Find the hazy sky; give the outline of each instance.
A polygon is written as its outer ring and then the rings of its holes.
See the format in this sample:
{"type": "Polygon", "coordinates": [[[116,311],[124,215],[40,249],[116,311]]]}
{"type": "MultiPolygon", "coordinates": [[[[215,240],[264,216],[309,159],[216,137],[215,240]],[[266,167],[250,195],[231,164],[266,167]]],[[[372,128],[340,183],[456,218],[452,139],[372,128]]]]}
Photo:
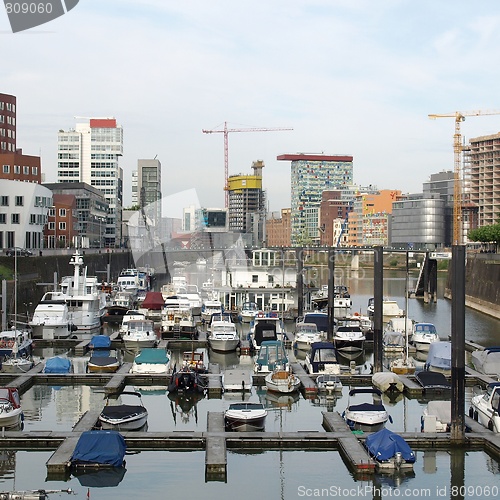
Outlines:
{"type": "MultiPolygon", "coordinates": [[[[25,32],[12,34],[5,10],[0,6],[0,41],[1,47],[0,92],[17,95],[18,145],[26,154],[41,155],[46,181],[56,181],[57,131],[74,127],[74,116],[114,116],[124,129],[124,203],[131,203],[130,178],[139,158],[157,157],[162,163],[163,195],[195,189],[202,206],[223,207],[224,164],[223,134],[203,134],[201,129],[221,129],[226,121],[229,128],[293,128],[293,131],[229,133],[229,174],[252,173],[251,163],[260,158],[266,163],[263,173],[271,211],[290,206],[290,164],[275,160],[279,154],[297,152],[353,155],[355,183],[418,193],[431,173],[453,169],[453,118],[429,120],[428,113],[500,109],[500,3],[496,0],[467,1],[361,0],[175,0],[81,0],[77,6],[59,19],[25,32]]],[[[468,138],[499,132],[500,115],[469,117],[462,125],[462,134],[468,138]]]]}

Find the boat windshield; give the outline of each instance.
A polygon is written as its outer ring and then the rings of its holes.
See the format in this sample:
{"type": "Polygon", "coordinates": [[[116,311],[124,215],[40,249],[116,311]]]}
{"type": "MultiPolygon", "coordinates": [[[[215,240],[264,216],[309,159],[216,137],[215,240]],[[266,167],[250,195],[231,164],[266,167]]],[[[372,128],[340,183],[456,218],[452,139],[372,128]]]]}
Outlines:
{"type": "Polygon", "coordinates": [[[336,357],[335,350],[334,348],[322,348],[324,349],[319,349],[315,351],[313,362],[335,362],[337,361],[336,357]]]}

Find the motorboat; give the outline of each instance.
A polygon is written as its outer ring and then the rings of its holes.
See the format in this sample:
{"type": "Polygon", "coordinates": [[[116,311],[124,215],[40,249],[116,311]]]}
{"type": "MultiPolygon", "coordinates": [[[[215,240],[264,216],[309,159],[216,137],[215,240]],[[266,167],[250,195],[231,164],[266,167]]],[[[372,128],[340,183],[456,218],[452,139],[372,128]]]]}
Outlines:
{"type": "Polygon", "coordinates": [[[329,327],[329,316],[327,313],[318,311],[310,311],[305,313],[302,317],[298,319],[297,323],[303,322],[304,323],[312,323],[316,324],[317,330],[319,332],[323,335],[324,339],[327,336],[329,327]]]}
{"type": "Polygon", "coordinates": [[[265,420],[267,415],[267,411],[264,407],[262,403],[246,402],[231,403],[224,414],[226,431],[262,431],[265,427],[265,420]]]}
{"type": "Polygon", "coordinates": [[[5,330],[0,332],[0,360],[7,358],[12,358],[13,354],[18,357],[30,358],[33,353],[33,341],[28,330],[20,329],[13,327],[11,330],[5,330]],[[13,349],[17,349],[17,353],[13,353],[13,349]]]}
{"type": "Polygon", "coordinates": [[[254,319],[251,323],[249,332],[250,334],[250,339],[254,335],[255,329],[259,323],[274,324],[276,332],[277,338],[279,340],[285,341],[287,336],[285,330],[283,322],[276,312],[272,311],[265,312],[261,311],[256,314],[254,319]]]}
{"type": "Polygon", "coordinates": [[[399,354],[403,352],[406,345],[406,341],[404,333],[396,331],[388,330],[384,330],[382,337],[382,341],[384,353],[389,354],[399,354]]]}
{"type": "Polygon", "coordinates": [[[163,296],[161,292],[151,291],[147,291],[144,299],[140,305],[139,310],[141,312],[145,315],[146,319],[149,319],[159,324],[162,320],[162,313],[165,303],[163,296]]]}
{"type": "Polygon", "coordinates": [[[232,352],[236,350],[240,343],[240,338],[235,324],[231,320],[230,316],[220,314],[212,316],[210,332],[207,336],[208,343],[211,349],[217,352],[232,352]]]}
{"type": "Polygon", "coordinates": [[[0,390],[0,428],[11,428],[20,427],[24,418],[19,393],[17,388],[9,387],[2,387],[0,390]]]}
{"type": "Polygon", "coordinates": [[[359,325],[341,324],[335,330],[334,336],[333,338],[336,350],[344,355],[361,354],[364,349],[364,343],[366,339],[365,335],[359,325]]]}
{"type": "Polygon", "coordinates": [[[180,370],[173,373],[168,387],[168,392],[193,392],[204,393],[207,388],[207,384],[200,374],[186,366],[182,366],[180,370]]]}
{"type": "Polygon", "coordinates": [[[435,325],[431,323],[416,323],[414,327],[414,331],[412,337],[412,342],[416,349],[422,351],[428,351],[431,343],[440,341],[440,338],[436,329],[435,325]]]}
{"type": "Polygon", "coordinates": [[[272,372],[278,368],[289,369],[289,360],[285,350],[284,343],[278,340],[266,340],[261,343],[260,349],[257,357],[254,363],[254,373],[267,373],[272,372]]]}
{"type": "Polygon", "coordinates": [[[451,367],[452,363],[451,358],[451,351],[452,349],[451,342],[447,341],[438,341],[430,344],[426,361],[424,366],[425,370],[442,373],[445,375],[451,375],[451,367]]]}
{"type": "Polygon", "coordinates": [[[268,392],[269,391],[281,393],[290,393],[299,390],[301,383],[299,378],[290,370],[285,369],[281,368],[277,368],[271,372],[265,377],[265,381],[268,392]]]}
{"type": "Polygon", "coordinates": [[[251,390],[253,381],[252,370],[247,368],[236,367],[234,368],[229,368],[224,370],[222,376],[222,382],[223,388],[225,392],[230,391],[234,391],[243,392],[251,390]]]}
{"type": "Polygon", "coordinates": [[[130,309],[125,314],[122,319],[122,322],[120,326],[119,331],[120,335],[124,334],[128,329],[128,323],[129,321],[138,320],[142,320],[146,319],[144,314],[138,310],[130,309]]]}
{"type": "Polygon", "coordinates": [[[417,381],[423,388],[425,392],[429,391],[438,392],[448,391],[451,390],[451,385],[448,381],[443,373],[435,372],[431,371],[423,370],[416,373],[415,377],[417,381]]]}
{"type": "Polygon", "coordinates": [[[250,338],[252,351],[259,351],[263,342],[268,341],[278,341],[278,335],[276,329],[276,323],[272,322],[265,322],[261,321],[255,326],[254,331],[250,338]]]}
{"type": "MultiPolygon", "coordinates": [[[[335,285],[334,288],[333,298],[334,316],[337,317],[344,317],[349,314],[352,306],[352,300],[350,299],[350,295],[346,286],[344,285],[335,285]]],[[[325,309],[328,305],[328,285],[324,285],[321,289],[311,294],[311,302],[314,308],[320,310],[325,309]]]]}
{"type": "Polygon", "coordinates": [[[415,454],[403,437],[386,428],[384,428],[366,437],[364,444],[368,452],[375,462],[377,470],[391,470],[412,469],[416,460],[415,454]]]}
{"type": "Polygon", "coordinates": [[[116,356],[112,356],[110,350],[97,350],[93,351],[87,363],[87,372],[92,373],[111,373],[116,372],[119,368],[121,364],[119,360],[116,356]]]}
{"type": "Polygon", "coordinates": [[[406,317],[406,315],[399,317],[394,317],[390,318],[385,327],[383,331],[397,332],[402,333],[405,338],[405,331],[408,336],[408,340],[411,341],[414,330],[414,327],[416,323],[415,320],[406,317]]]}
{"type": "Polygon", "coordinates": [[[469,416],[480,423],[483,426],[496,433],[500,433],[500,382],[493,382],[487,385],[487,390],[474,395],[471,399],[469,412],[469,416]]]}
{"type": "Polygon", "coordinates": [[[94,430],[82,432],[80,436],[70,459],[70,465],[73,470],[79,469],[119,468],[124,467],[124,459],[126,452],[126,445],[124,437],[118,432],[113,430],[94,430]]]}
{"type": "Polygon", "coordinates": [[[213,314],[222,314],[224,311],[224,309],[221,301],[216,299],[211,299],[205,301],[202,306],[201,317],[203,322],[206,323],[211,320],[213,314]]]}
{"type": "Polygon", "coordinates": [[[138,320],[129,320],[127,324],[127,331],[121,334],[122,339],[126,348],[135,350],[143,348],[150,348],[154,347],[158,344],[158,340],[153,321],[146,319],[140,319],[138,320]]]}
{"type": "Polygon", "coordinates": [[[168,374],[171,370],[171,352],[164,349],[148,348],[144,348],[135,356],[131,371],[131,373],[140,374],[168,374]]]}
{"type": "Polygon", "coordinates": [[[258,305],[254,302],[244,302],[242,305],[239,316],[242,323],[248,323],[252,322],[255,318],[259,311],[258,305]]]}
{"type": "Polygon", "coordinates": [[[148,417],[148,411],[143,405],[140,392],[125,391],[120,394],[111,394],[107,396],[106,404],[100,414],[98,420],[100,427],[105,430],[112,430],[125,431],[142,429],[146,425],[148,417]],[[113,401],[118,397],[122,400],[129,399],[133,399],[134,404],[120,402],[120,404],[114,404],[113,401]]]}
{"type": "Polygon", "coordinates": [[[421,428],[422,432],[449,432],[451,424],[451,401],[443,401],[435,400],[429,402],[423,410],[421,418],[421,428]]]}
{"type": "MultiPolygon", "coordinates": [[[[394,300],[387,298],[382,298],[382,312],[383,320],[386,324],[390,319],[398,317],[403,317],[405,313],[400,307],[396,300],[394,300]]],[[[371,319],[374,315],[374,310],[375,300],[372,296],[368,302],[367,310],[367,314],[371,319]]]]}
{"type": "Polygon", "coordinates": [[[70,261],[70,265],[74,266],[74,275],[65,277],[61,281],[60,290],[65,298],[68,309],[68,313],[72,324],[77,327],[77,331],[85,331],[94,330],[100,327],[102,318],[105,314],[106,302],[106,293],[100,289],[97,276],[87,276],[87,268],[84,264],[83,258],[77,248],[70,261]]]}
{"type": "Polygon", "coordinates": [[[139,287],[139,274],[137,269],[123,269],[118,277],[117,282],[117,286],[119,291],[128,293],[134,297],[137,295],[139,287]]]}
{"type": "Polygon", "coordinates": [[[394,359],[390,360],[390,371],[398,375],[410,375],[415,373],[416,369],[416,365],[415,361],[411,356],[407,356],[406,353],[404,355],[394,359]]]}
{"type": "Polygon", "coordinates": [[[404,389],[404,385],[400,378],[397,374],[393,372],[382,371],[373,373],[372,378],[372,385],[377,388],[382,392],[397,392],[402,393],[404,389]]]}
{"type": "Polygon", "coordinates": [[[475,370],[483,374],[494,376],[500,376],[500,347],[488,347],[483,350],[476,350],[471,353],[471,360],[475,370]]]}
{"type": "Polygon", "coordinates": [[[105,335],[94,335],[91,339],[88,345],[88,348],[92,350],[109,350],[111,347],[111,339],[109,336],[105,335]]]}
{"type": "Polygon", "coordinates": [[[346,409],[342,415],[349,427],[353,430],[358,430],[374,432],[383,428],[390,417],[381,401],[381,390],[374,388],[356,388],[350,390],[348,403],[346,409]],[[372,402],[364,402],[360,404],[352,404],[350,399],[360,394],[370,394],[374,398],[372,402]],[[375,401],[376,397],[379,400],[375,401]]]}
{"type": "Polygon", "coordinates": [[[49,358],[45,361],[45,365],[43,369],[43,373],[50,374],[59,374],[70,373],[72,368],[72,364],[70,359],[59,356],[49,358]]]}
{"type": "Polygon", "coordinates": [[[167,297],[164,308],[161,313],[161,335],[163,339],[196,339],[198,335],[197,323],[188,300],[176,295],[167,297]]]}
{"type": "Polygon", "coordinates": [[[322,341],[324,342],[315,342],[311,344],[310,350],[306,355],[304,362],[304,368],[307,373],[312,374],[331,374],[336,375],[340,374],[340,365],[338,362],[336,348],[332,342],[322,341]]]}
{"type": "Polygon", "coordinates": [[[35,309],[31,318],[28,322],[28,324],[32,330],[32,337],[36,338],[51,339],[66,338],[70,337],[75,328],[70,317],[69,311],[65,295],[59,291],[49,291],[44,294],[35,309]]]}
{"type": "Polygon", "coordinates": [[[202,300],[197,285],[188,284],[182,292],[180,290],[178,293],[179,296],[186,299],[188,301],[191,312],[193,316],[201,317],[202,308],[202,300]]]}
{"type": "Polygon", "coordinates": [[[315,323],[297,322],[296,327],[294,342],[294,347],[299,350],[306,351],[310,349],[312,343],[322,341],[326,339],[324,333],[319,332],[315,323]]]}
{"type": "Polygon", "coordinates": [[[334,374],[323,373],[317,376],[316,380],[316,384],[318,388],[319,393],[322,394],[331,395],[335,393],[341,393],[343,386],[339,376],[334,374]]]}
{"type": "Polygon", "coordinates": [[[208,370],[204,360],[204,351],[200,349],[195,350],[183,352],[182,362],[182,366],[190,369],[198,373],[207,373],[208,370]]]}

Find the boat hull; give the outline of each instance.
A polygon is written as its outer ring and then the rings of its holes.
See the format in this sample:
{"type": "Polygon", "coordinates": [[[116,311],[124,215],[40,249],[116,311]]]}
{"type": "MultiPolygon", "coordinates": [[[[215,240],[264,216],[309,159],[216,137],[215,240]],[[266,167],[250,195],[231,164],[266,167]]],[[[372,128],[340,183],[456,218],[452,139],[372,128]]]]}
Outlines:
{"type": "Polygon", "coordinates": [[[224,353],[225,352],[231,352],[236,351],[240,342],[239,339],[209,339],[209,343],[210,347],[213,351],[224,353]]]}
{"type": "Polygon", "coordinates": [[[291,393],[299,390],[301,383],[299,378],[291,373],[284,371],[279,371],[268,374],[265,378],[266,387],[270,391],[280,393],[291,393]]]}
{"type": "Polygon", "coordinates": [[[103,430],[114,430],[118,431],[137,430],[141,429],[145,426],[147,422],[148,416],[147,411],[145,414],[134,417],[121,419],[109,419],[102,416],[99,417],[99,421],[100,425],[103,430]]]}
{"type": "Polygon", "coordinates": [[[7,428],[14,428],[20,426],[22,419],[22,413],[23,413],[21,408],[15,408],[11,411],[3,411],[0,415],[0,428],[4,427],[7,428]]]}
{"type": "Polygon", "coordinates": [[[225,421],[225,426],[228,431],[246,432],[263,431],[265,427],[265,423],[266,415],[262,416],[244,419],[237,417],[227,416],[226,414],[225,421]]]}

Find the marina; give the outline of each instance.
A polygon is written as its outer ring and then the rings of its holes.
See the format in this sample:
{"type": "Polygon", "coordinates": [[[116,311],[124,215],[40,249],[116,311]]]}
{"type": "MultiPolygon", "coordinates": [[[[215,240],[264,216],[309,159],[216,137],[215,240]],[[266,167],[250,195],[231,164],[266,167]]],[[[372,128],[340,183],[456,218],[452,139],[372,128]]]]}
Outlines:
{"type": "MultiPolygon", "coordinates": [[[[318,392],[315,375],[307,375],[302,366],[304,352],[293,350],[291,341],[285,342],[291,369],[301,380],[300,392],[288,394],[273,393],[266,389],[265,374],[253,373],[253,387],[243,393],[223,390],[223,373],[229,369],[253,371],[254,354],[245,354],[245,349],[225,354],[213,352],[207,345],[206,334],[202,328],[197,340],[162,340],[161,347],[171,350],[172,360],[180,366],[185,352],[196,349],[204,352],[208,370],[208,390],[202,395],[174,395],[167,390],[172,374],[130,374],[133,355],[126,352],[121,353],[123,364],[117,373],[89,373],[41,374],[41,363],[25,375],[0,374],[0,384],[19,388],[24,416],[23,431],[4,431],[2,442],[5,449],[16,449],[17,469],[22,470],[26,462],[33,463],[46,474],[43,479],[52,490],[70,487],[83,494],[88,491],[68,468],[68,456],[74,448],[79,434],[95,427],[108,394],[123,391],[139,392],[148,414],[148,432],[123,431],[130,455],[126,456],[126,471],[106,489],[105,498],[121,498],[126,487],[128,495],[139,487],[138,473],[154,478],[151,472],[163,467],[175,473],[180,495],[182,470],[188,462],[200,492],[208,499],[226,495],[231,484],[244,482],[242,469],[254,465],[262,475],[266,469],[276,472],[277,482],[270,478],[265,481],[265,492],[274,491],[283,498],[296,497],[314,487],[372,488],[398,488],[431,484],[435,488],[435,480],[440,475],[443,487],[450,487],[452,477],[463,463],[462,483],[479,486],[480,477],[491,487],[499,487],[499,438],[466,415],[466,422],[473,432],[467,433],[466,446],[451,450],[447,433],[421,434],[421,418],[424,408],[435,395],[429,396],[413,376],[400,377],[404,387],[403,393],[382,393],[381,400],[393,420],[386,426],[401,435],[416,452],[415,470],[411,474],[379,475],[362,444],[366,435],[352,435],[341,415],[347,405],[349,388],[371,386],[372,353],[368,342],[358,360],[344,362],[341,370],[342,390],[324,394],[318,392]],[[262,404],[268,413],[263,431],[234,433],[223,429],[223,414],[230,405],[239,401],[262,404]],[[466,472],[465,462],[471,470],[482,467],[480,474],[466,472]],[[349,474],[332,473],[333,468],[347,470],[349,474]],[[312,464],[305,467],[303,459],[312,464]]],[[[36,351],[44,357],[61,354],[71,357],[77,367],[88,354],[88,340],[66,339],[37,340],[36,351]]],[[[485,388],[489,378],[467,366],[466,397],[467,411],[475,386],[482,384],[485,388]]],[[[112,336],[111,348],[123,349],[115,330],[105,327],[105,333],[112,336]]],[[[353,297],[353,308],[366,306],[366,297],[353,297]]],[[[104,498],[103,491],[93,486],[90,498],[104,498]]],[[[239,323],[240,338],[245,338],[249,325],[239,323]]],[[[448,308],[444,300],[428,308],[448,308]]],[[[31,477],[26,479],[23,489],[33,488],[31,477]]],[[[156,486],[148,487],[148,497],[155,494],[156,486]]],[[[478,346],[471,338],[467,347],[471,350],[478,346]]],[[[435,323],[446,323],[447,318],[434,318],[435,323]]],[[[241,498],[251,498],[250,493],[243,492],[241,498]]],[[[284,328],[292,330],[293,324],[287,322],[284,328]]],[[[371,494],[371,499],[388,496],[371,494]]],[[[252,496],[260,489],[254,486],[252,496]]],[[[19,475],[16,469],[16,488],[19,475]]],[[[423,317],[412,312],[412,317],[423,317]]],[[[442,324],[437,329],[446,331],[442,324]]]]}

